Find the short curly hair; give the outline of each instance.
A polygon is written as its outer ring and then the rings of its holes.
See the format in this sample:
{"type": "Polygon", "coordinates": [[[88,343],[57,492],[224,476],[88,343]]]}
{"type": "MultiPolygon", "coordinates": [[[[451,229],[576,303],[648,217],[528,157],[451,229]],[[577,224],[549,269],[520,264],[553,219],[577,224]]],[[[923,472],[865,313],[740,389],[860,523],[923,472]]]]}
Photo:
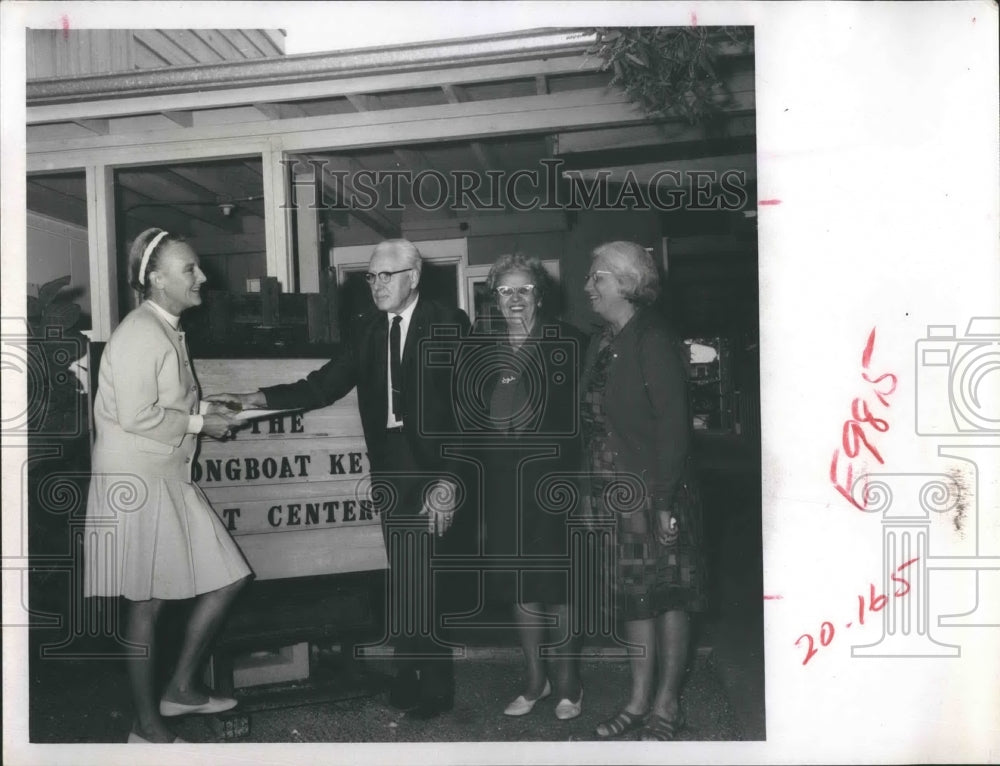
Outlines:
{"type": "Polygon", "coordinates": [[[645,306],[653,304],[659,296],[661,287],[659,274],[653,259],[647,250],[634,242],[624,241],[612,241],[600,245],[592,251],[592,259],[603,257],[609,265],[609,269],[618,279],[621,286],[622,296],[634,304],[645,306]]]}
{"type": "Polygon", "coordinates": [[[516,272],[528,273],[535,288],[536,301],[540,304],[551,292],[550,276],[538,258],[517,252],[499,256],[492,266],[486,280],[486,286],[489,293],[495,297],[495,290],[502,277],[509,273],[516,272]]]}
{"type": "Polygon", "coordinates": [[[129,285],[144,298],[148,297],[150,293],[150,282],[147,275],[159,268],[159,262],[166,245],[172,243],[178,243],[186,241],[183,236],[166,232],[159,228],[153,227],[145,230],[137,236],[130,247],[128,259],[129,269],[129,285]],[[143,281],[139,280],[142,258],[149,244],[161,234],[163,234],[150,253],[143,274],[143,281]]]}

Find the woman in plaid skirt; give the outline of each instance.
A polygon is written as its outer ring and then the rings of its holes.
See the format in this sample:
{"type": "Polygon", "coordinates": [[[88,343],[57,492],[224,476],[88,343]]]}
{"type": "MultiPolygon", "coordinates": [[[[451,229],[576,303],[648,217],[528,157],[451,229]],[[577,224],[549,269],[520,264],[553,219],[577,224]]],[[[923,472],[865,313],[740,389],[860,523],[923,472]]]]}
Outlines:
{"type": "Polygon", "coordinates": [[[680,694],[689,648],[689,612],[704,609],[704,576],[700,504],[689,456],[691,423],[687,402],[687,375],[677,343],[650,307],[659,294],[660,281],[651,256],[641,246],[630,242],[611,242],[595,248],[584,288],[592,307],[607,326],[590,344],[581,386],[584,442],[588,447],[591,513],[615,519],[614,603],[632,647],[630,699],[622,710],[596,728],[598,738],[612,738],[640,728],[640,740],[672,740],[684,723],[680,694]]]}

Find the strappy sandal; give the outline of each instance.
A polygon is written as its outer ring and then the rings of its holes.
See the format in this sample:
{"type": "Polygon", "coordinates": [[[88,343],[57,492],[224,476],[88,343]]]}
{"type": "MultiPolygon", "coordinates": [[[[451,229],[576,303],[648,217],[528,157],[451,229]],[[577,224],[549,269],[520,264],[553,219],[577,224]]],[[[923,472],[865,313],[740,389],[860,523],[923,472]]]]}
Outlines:
{"type": "Polygon", "coordinates": [[[669,720],[655,713],[648,715],[638,737],[642,741],[672,741],[676,738],[677,734],[685,725],[684,717],[680,713],[675,719],[669,720]]]}
{"type": "Polygon", "coordinates": [[[595,732],[596,736],[601,739],[611,739],[617,737],[634,730],[643,725],[645,715],[641,714],[633,714],[623,709],[613,717],[601,723],[596,727],[595,732]],[[605,734],[601,733],[602,728],[609,733],[605,734]]]}

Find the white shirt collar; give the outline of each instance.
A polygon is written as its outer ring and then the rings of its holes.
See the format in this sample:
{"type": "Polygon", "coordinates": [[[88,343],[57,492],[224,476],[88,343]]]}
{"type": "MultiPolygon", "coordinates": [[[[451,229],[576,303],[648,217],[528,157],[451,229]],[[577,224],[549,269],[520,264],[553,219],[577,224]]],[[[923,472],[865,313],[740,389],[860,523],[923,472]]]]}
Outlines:
{"type": "Polygon", "coordinates": [[[153,300],[149,299],[144,302],[148,305],[166,321],[170,325],[173,330],[178,330],[180,317],[167,311],[153,300]]]}
{"type": "Polygon", "coordinates": [[[406,308],[397,314],[390,312],[387,313],[387,317],[390,324],[391,325],[393,318],[397,315],[401,317],[404,325],[408,325],[413,312],[419,299],[419,294],[406,308]]]}

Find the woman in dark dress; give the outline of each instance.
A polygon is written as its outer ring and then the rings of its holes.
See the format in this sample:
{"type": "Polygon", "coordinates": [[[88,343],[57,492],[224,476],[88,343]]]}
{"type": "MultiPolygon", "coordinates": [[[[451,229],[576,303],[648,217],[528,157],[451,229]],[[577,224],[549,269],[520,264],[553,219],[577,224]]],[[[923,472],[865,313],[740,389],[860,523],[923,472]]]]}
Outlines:
{"type": "Polygon", "coordinates": [[[594,310],[607,323],[604,331],[591,342],[581,385],[583,434],[588,450],[591,513],[615,519],[616,552],[614,577],[615,608],[624,622],[627,641],[635,645],[631,658],[631,689],[627,704],[618,714],[597,726],[596,736],[609,739],[641,726],[641,740],[672,740],[684,722],[679,698],[689,650],[689,612],[703,610],[704,580],[700,503],[689,456],[691,423],[688,412],[686,370],[679,346],[649,306],[659,294],[659,279],[652,258],[642,247],[630,242],[611,242],[595,248],[584,288],[594,310]]]}
{"type": "Polygon", "coordinates": [[[496,588],[493,595],[512,603],[527,667],[527,679],[523,691],[505,708],[505,715],[518,716],[530,713],[536,702],[556,692],[556,717],[565,721],[580,715],[583,694],[577,673],[576,642],[571,629],[567,518],[571,508],[559,507],[550,498],[556,473],[564,480],[578,470],[581,454],[575,395],[584,338],[573,326],[542,317],[550,280],[539,260],[516,254],[500,256],[486,280],[504,321],[483,376],[482,404],[488,411],[487,425],[493,442],[485,460],[485,548],[488,557],[519,558],[524,566],[499,565],[489,578],[496,588]]]}

